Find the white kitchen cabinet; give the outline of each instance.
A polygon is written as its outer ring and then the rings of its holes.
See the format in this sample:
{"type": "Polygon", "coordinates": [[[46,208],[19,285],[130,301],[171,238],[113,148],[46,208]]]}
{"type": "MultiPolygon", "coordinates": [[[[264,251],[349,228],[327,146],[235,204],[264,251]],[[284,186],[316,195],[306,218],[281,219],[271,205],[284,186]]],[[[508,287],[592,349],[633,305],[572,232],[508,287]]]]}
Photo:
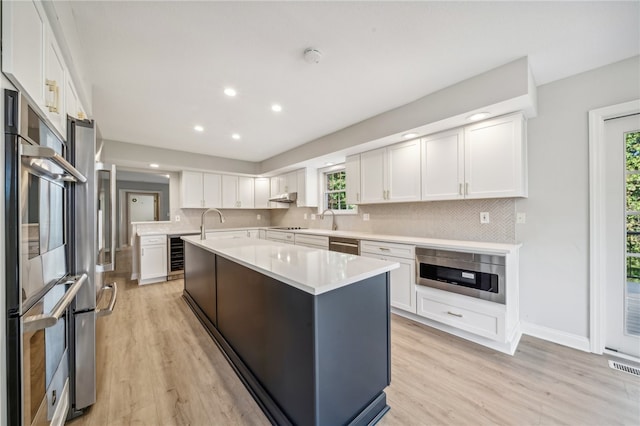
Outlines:
{"type": "Polygon", "coordinates": [[[254,185],[254,207],[262,209],[271,208],[269,200],[270,196],[270,178],[255,178],[254,185]]]}
{"type": "Polygon", "coordinates": [[[40,108],[44,108],[44,66],[45,34],[48,26],[44,11],[38,1],[4,1],[2,5],[2,70],[12,82],[37,104],[40,108]]]}
{"type": "Polygon", "coordinates": [[[298,176],[296,171],[293,171],[288,173],[284,175],[284,191],[282,192],[289,193],[298,192],[298,183],[297,176],[298,176]]]}
{"type": "Polygon", "coordinates": [[[44,71],[45,97],[45,106],[44,111],[46,115],[60,133],[66,137],[66,122],[65,101],[66,67],[58,44],[50,28],[48,26],[45,35],[45,56],[44,61],[45,67],[44,71]]]}
{"type": "Polygon", "coordinates": [[[66,114],[75,118],[82,119],[87,119],[86,115],[82,106],[75,87],[72,80],[67,73],[65,92],[65,106],[66,114]]]}
{"type": "Polygon", "coordinates": [[[274,241],[284,243],[290,244],[294,244],[295,240],[295,233],[291,232],[272,230],[266,230],[266,240],[274,241]]]}
{"type": "Polygon", "coordinates": [[[314,248],[319,248],[323,249],[328,250],[329,244],[329,237],[325,236],[302,234],[296,233],[294,239],[295,245],[297,245],[314,248]]]}
{"type": "Polygon", "coordinates": [[[210,173],[184,171],[181,173],[180,208],[222,208],[221,175],[210,173]]]}
{"type": "Polygon", "coordinates": [[[415,263],[415,246],[409,245],[376,241],[361,241],[361,256],[396,262],[400,263],[400,268],[390,271],[390,306],[416,314],[415,263]]]}
{"type": "Polygon", "coordinates": [[[448,200],[464,198],[464,133],[462,128],[422,138],[422,200],[448,200]]]}
{"type": "Polygon", "coordinates": [[[209,230],[206,234],[206,239],[217,239],[240,238],[259,238],[259,229],[243,229],[241,230],[219,230],[217,231],[213,230],[209,230]]]}
{"type": "Polygon", "coordinates": [[[416,139],[360,154],[361,198],[361,203],[407,202],[420,200],[420,187],[421,183],[420,174],[420,153],[421,149],[420,141],[416,139]]]}
{"type": "Polygon", "coordinates": [[[361,184],[360,177],[360,154],[357,154],[346,157],[345,165],[346,183],[346,200],[347,204],[360,204],[360,188],[361,184]]]}
{"type": "Polygon", "coordinates": [[[139,243],[140,250],[139,259],[139,272],[138,281],[139,285],[148,284],[157,282],[166,281],[167,271],[167,239],[165,235],[156,235],[152,236],[141,236],[139,243]]]}
{"type": "Polygon", "coordinates": [[[254,208],[254,178],[241,176],[222,175],[222,208],[254,208]]]}
{"type": "Polygon", "coordinates": [[[318,207],[318,194],[319,190],[318,185],[318,173],[317,169],[311,168],[305,168],[297,170],[296,174],[297,198],[297,207],[318,207]]]}
{"type": "Polygon", "coordinates": [[[465,147],[465,198],[490,198],[527,196],[526,142],[524,118],[521,113],[517,113],[482,122],[465,127],[464,141],[465,147]]]}
{"type": "MultiPolygon", "coordinates": [[[[285,179],[285,175],[277,175],[279,176],[274,176],[270,178],[270,198],[273,198],[285,192],[286,184],[285,179]]],[[[281,208],[289,208],[289,203],[284,203],[270,202],[270,208],[274,209],[281,208]]]]}

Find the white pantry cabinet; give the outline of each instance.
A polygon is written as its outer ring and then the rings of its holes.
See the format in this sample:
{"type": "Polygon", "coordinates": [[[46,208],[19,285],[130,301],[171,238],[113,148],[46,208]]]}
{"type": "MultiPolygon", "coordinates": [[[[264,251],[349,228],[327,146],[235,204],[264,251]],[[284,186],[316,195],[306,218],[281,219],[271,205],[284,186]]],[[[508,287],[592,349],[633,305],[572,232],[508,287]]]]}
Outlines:
{"type": "Polygon", "coordinates": [[[465,198],[491,198],[527,196],[526,140],[524,118],[521,113],[517,113],[482,122],[465,127],[464,141],[465,149],[465,198]]]}
{"type": "Polygon", "coordinates": [[[167,239],[165,235],[156,235],[152,236],[141,236],[139,245],[140,249],[139,266],[140,264],[138,281],[139,285],[147,284],[157,282],[166,281],[167,271],[167,239]]]}
{"type": "Polygon", "coordinates": [[[222,175],[222,208],[254,208],[254,178],[241,176],[222,175]]]}
{"type": "Polygon", "coordinates": [[[420,159],[421,145],[420,140],[416,139],[360,154],[360,173],[361,203],[407,202],[420,200],[421,195],[420,190],[421,181],[420,176],[420,159]]]}
{"type": "Polygon", "coordinates": [[[346,157],[345,165],[346,181],[346,200],[347,204],[359,204],[360,202],[361,181],[360,174],[360,154],[357,154],[346,157]]]}
{"type": "Polygon", "coordinates": [[[392,307],[404,310],[415,314],[417,312],[415,283],[416,279],[415,260],[415,246],[409,245],[376,241],[361,241],[361,256],[396,262],[400,263],[400,268],[390,271],[390,303],[392,307]]]}
{"type": "Polygon", "coordinates": [[[181,173],[180,208],[218,208],[222,207],[221,181],[221,175],[210,173],[184,171],[181,173]]]}

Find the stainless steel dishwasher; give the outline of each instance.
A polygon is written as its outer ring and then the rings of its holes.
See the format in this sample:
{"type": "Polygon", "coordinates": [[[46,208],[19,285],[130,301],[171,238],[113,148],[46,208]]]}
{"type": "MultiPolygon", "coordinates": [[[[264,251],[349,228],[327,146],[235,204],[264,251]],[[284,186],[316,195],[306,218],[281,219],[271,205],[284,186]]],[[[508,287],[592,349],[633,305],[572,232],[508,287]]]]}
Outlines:
{"type": "Polygon", "coordinates": [[[329,250],[332,251],[350,254],[360,255],[360,241],[356,239],[347,238],[339,237],[329,237],[329,250]]]}

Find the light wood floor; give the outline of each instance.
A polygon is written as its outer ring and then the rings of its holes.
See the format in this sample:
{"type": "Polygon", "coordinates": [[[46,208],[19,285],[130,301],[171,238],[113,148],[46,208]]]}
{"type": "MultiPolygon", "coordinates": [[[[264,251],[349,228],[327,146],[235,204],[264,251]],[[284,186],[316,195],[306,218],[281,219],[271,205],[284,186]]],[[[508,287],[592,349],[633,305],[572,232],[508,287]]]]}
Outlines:
{"type": "MultiPolygon", "coordinates": [[[[398,317],[392,316],[392,383],[386,390],[391,411],[380,422],[381,426],[400,425],[548,425],[552,424],[591,425],[640,424],[640,380],[630,375],[612,370],[608,366],[606,357],[585,353],[529,337],[523,337],[516,355],[511,357],[398,317]]],[[[113,316],[98,319],[98,381],[97,402],[86,415],[71,422],[72,426],[97,425],[267,425],[268,421],[181,297],[183,280],[140,287],[128,280],[128,272],[121,271],[113,275],[120,285],[119,301],[113,316]]],[[[127,268],[126,259],[119,267],[127,268]]]]}

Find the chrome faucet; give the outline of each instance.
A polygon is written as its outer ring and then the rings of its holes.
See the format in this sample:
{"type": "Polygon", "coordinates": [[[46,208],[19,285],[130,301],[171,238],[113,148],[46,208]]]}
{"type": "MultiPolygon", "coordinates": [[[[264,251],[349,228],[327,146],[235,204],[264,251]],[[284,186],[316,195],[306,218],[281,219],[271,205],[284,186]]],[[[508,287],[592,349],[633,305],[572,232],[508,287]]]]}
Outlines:
{"type": "Polygon", "coordinates": [[[335,214],[333,210],[329,209],[326,209],[321,213],[320,218],[320,219],[324,220],[324,217],[326,212],[330,212],[332,215],[332,230],[337,230],[337,225],[335,221],[335,214]]]}
{"type": "Polygon", "coordinates": [[[201,219],[201,226],[200,228],[201,232],[200,239],[205,241],[206,237],[205,222],[205,217],[207,213],[213,211],[218,213],[220,217],[220,223],[224,223],[225,219],[221,211],[215,208],[209,208],[203,212],[201,219]]]}

